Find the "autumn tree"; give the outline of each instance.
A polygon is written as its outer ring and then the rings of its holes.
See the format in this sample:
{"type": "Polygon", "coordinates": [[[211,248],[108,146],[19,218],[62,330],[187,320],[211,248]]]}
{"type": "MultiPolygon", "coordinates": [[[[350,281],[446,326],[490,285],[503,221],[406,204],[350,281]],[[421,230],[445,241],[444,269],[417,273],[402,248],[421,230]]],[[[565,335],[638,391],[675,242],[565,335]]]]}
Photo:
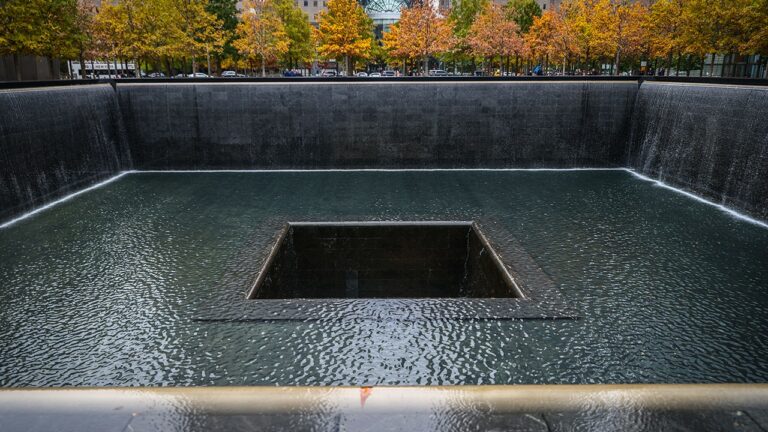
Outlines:
{"type": "Polygon", "coordinates": [[[578,50],[583,57],[588,69],[593,69],[593,59],[614,57],[615,51],[613,32],[616,27],[616,20],[612,0],[566,0],[561,6],[560,11],[569,26],[573,31],[578,50]]]}
{"type": "Polygon", "coordinates": [[[214,56],[216,67],[216,71],[220,73],[222,69],[222,63],[226,58],[237,57],[238,53],[233,44],[236,36],[236,29],[239,22],[237,6],[238,0],[209,0],[205,10],[216,17],[221,22],[221,35],[223,44],[220,50],[214,52],[214,56]]]}
{"type": "Polygon", "coordinates": [[[535,0],[510,0],[503,6],[507,17],[516,23],[520,29],[520,33],[527,33],[533,22],[534,17],[541,17],[542,11],[538,4],[535,0]]]}
{"type": "Polygon", "coordinates": [[[472,52],[476,55],[484,57],[493,57],[498,56],[507,60],[507,71],[509,68],[509,58],[513,55],[519,55],[522,50],[524,42],[518,33],[519,29],[518,25],[507,17],[501,7],[493,3],[488,3],[482,13],[478,15],[468,32],[467,40],[472,52]]]}
{"type": "Polygon", "coordinates": [[[327,10],[321,11],[318,17],[318,27],[316,34],[318,45],[318,52],[324,57],[344,57],[347,76],[353,76],[353,58],[367,58],[369,54],[373,37],[373,23],[360,5],[356,0],[329,0],[327,4],[327,10]]]}
{"type": "MultiPolygon", "coordinates": [[[[746,40],[742,43],[741,52],[749,54],[761,54],[768,57],[768,0],[755,0],[744,10],[743,27],[743,31],[746,36],[746,40]]],[[[765,64],[768,68],[768,63],[765,64]]]]}
{"type": "Polygon", "coordinates": [[[396,63],[400,64],[402,62],[403,69],[405,67],[406,63],[410,58],[411,54],[407,47],[402,44],[406,42],[405,38],[407,35],[402,34],[400,28],[400,23],[398,22],[389,27],[388,31],[384,32],[382,36],[382,44],[384,49],[388,55],[388,63],[392,64],[396,63]]]}
{"type": "Polygon", "coordinates": [[[282,62],[286,67],[291,68],[299,62],[306,62],[311,61],[314,51],[314,46],[312,36],[312,28],[305,13],[299,8],[293,0],[274,0],[278,16],[282,22],[288,39],[288,50],[281,57],[282,62]]]}
{"type": "Polygon", "coordinates": [[[618,75],[621,71],[621,64],[622,56],[638,56],[642,51],[647,39],[646,31],[647,27],[646,22],[648,15],[648,11],[646,7],[639,2],[630,2],[627,0],[614,0],[613,7],[613,17],[614,27],[610,29],[609,35],[615,51],[614,65],[614,73],[618,75]]]}
{"type": "Polygon", "coordinates": [[[198,69],[194,58],[205,56],[207,60],[207,66],[209,74],[211,69],[210,56],[212,52],[217,53],[221,51],[226,43],[226,39],[223,30],[223,23],[213,14],[207,11],[208,0],[175,0],[175,6],[180,19],[176,22],[181,35],[176,42],[176,51],[183,56],[192,58],[192,70],[194,74],[198,69]]]}
{"type": "Polygon", "coordinates": [[[140,0],[123,0],[115,4],[109,3],[104,3],[97,17],[97,30],[104,40],[108,41],[109,45],[105,53],[113,58],[130,58],[137,64],[140,56],[148,54],[148,49],[144,42],[150,39],[145,18],[148,14],[148,4],[140,0]]]}
{"type": "Polygon", "coordinates": [[[108,57],[132,60],[137,67],[137,76],[140,77],[140,65],[142,59],[153,58],[164,53],[170,43],[179,37],[175,25],[178,21],[173,14],[175,10],[169,0],[122,0],[115,3],[103,2],[94,20],[94,36],[102,54],[108,57]]]}
{"type": "Polygon", "coordinates": [[[120,11],[115,4],[104,4],[98,9],[96,14],[93,19],[92,28],[92,50],[93,54],[107,61],[108,68],[107,72],[111,75],[111,68],[109,60],[118,50],[117,46],[124,42],[124,33],[122,33],[124,24],[120,11]]]}
{"type": "Polygon", "coordinates": [[[85,62],[86,54],[91,54],[94,41],[94,21],[97,10],[97,5],[95,0],[77,0],[76,5],[74,21],[74,37],[76,46],[78,59],[80,64],[80,70],[81,78],[85,78],[85,73],[86,69],[85,62]]]}
{"type": "Polygon", "coordinates": [[[576,40],[575,31],[569,22],[563,16],[560,12],[549,11],[545,11],[541,17],[535,17],[528,33],[525,38],[530,48],[533,55],[544,56],[546,68],[549,57],[558,58],[563,58],[563,73],[566,70],[568,57],[579,52],[576,40]]]}
{"type": "Polygon", "coordinates": [[[35,55],[48,56],[51,75],[56,76],[58,72],[53,70],[54,58],[65,57],[74,57],[77,40],[75,22],[77,5],[75,0],[8,0],[0,3],[0,54],[12,55],[16,66],[16,76],[20,81],[21,77],[20,59],[24,55],[35,55]]]}
{"type": "Polygon", "coordinates": [[[657,0],[651,7],[647,24],[648,29],[647,34],[649,39],[650,51],[652,57],[665,59],[667,68],[672,67],[673,56],[680,56],[685,49],[685,45],[682,38],[683,28],[680,18],[683,12],[684,0],[657,0]]]}
{"type": "Polygon", "coordinates": [[[243,5],[242,21],[237,28],[238,38],[234,44],[238,51],[249,57],[259,57],[261,62],[262,76],[266,76],[266,62],[275,60],[289,50],[289,41],[282,22],[279,17],[273,0],[244,0],[243,5]]]}
{"type": "Polygon", "coordinates": [[[43,38],[40,30],[44,22],[45,18],[42,12],[42,7],[43,0],[7,0],[0,8],[0,54],[12,55],[16,66],[16,80],[22,80],[20,64],[21,55],[38,55],[43,49],[43,38]]]}
{"type": "Polygon", "coordinates": [[[453,30],[454,42],[452,59],[461,61],[470,60],[474,60],[470,47],[467,40],[467,36],[472,25],[478,15],[491,0],[461,0],[454,3],[448,15],[448,19],[453,30]]]}
{"type": "Polygon", "coordinates": [[[448,51],[454,46],[455,42],[453,35],[453,30],[449,22],[427,3],[423,3],[401,11],[401,16],[398,25],[397,35],[398,39],[397,44],[402,52],[408,53],[408,57],[421,59],[423,63],[424,73],[427,74],[429,69],[429,58],[434,55],[448,51]]]}

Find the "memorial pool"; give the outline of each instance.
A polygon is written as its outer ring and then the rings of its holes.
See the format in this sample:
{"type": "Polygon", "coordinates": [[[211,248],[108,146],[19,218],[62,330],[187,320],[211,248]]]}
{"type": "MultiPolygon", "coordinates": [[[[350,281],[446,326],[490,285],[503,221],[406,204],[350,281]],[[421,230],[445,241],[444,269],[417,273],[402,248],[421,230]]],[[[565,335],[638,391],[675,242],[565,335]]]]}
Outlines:
{"type": "Polygon", "coordinates": [[[768,229],[620,170],[352,171],[163,173],[135,172],[0,229],[0,275],[4,293],[0,301],[0,386],[322,385],[765,382],[768,378],[768,242],[768,229]],[[199,316],[212,314],[211,305],[244,294],[282,223],[294,221],[386,220],[390,221],[481,220],[497,243],[519,245],[555,285],[561,301],[574,311],[577,319],[453,319],[427,318],[380,320],[335,312],[315,320],[201,321],[199,316]]]}

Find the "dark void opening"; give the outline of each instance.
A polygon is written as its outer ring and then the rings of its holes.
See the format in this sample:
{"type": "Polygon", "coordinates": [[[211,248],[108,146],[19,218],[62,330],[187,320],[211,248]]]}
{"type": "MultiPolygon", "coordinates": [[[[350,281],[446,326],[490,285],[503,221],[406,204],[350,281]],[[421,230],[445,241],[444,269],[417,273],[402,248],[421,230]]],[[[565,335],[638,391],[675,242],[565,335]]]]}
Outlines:
{"type": "Polygon", "coordinates": [[[473,222],[400,222],[396,223],[374,222],[344,223],[289,223],[282,231],[248,296],[252,299],[329,298],[505,298],[524,297],[484,235],[473,222]]]}

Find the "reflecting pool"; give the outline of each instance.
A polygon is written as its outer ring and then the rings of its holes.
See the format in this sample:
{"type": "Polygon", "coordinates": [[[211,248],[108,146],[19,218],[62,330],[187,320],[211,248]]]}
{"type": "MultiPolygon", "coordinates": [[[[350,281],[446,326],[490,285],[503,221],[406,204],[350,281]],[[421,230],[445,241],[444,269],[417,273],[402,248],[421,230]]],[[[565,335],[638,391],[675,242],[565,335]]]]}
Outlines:
{"type": "Polygon", "coordinates": [[[710,382],[768,382],[768,229],[739,220],[715,208],[620,171],[473,171],[134,173],[0,230],[0,382],[1,386],[310,385],[710,382]],[[305,220],[491,221],[509,235],[495,240],[519,243],[556,286],[562,299],[579,314],[577,320],[399,320],[351,318],[332,313],[322,319],[307,321],[202,322],[195,319],[210,303],[245,294],[259,267],[258,259],[285,222],[305,220]]]}

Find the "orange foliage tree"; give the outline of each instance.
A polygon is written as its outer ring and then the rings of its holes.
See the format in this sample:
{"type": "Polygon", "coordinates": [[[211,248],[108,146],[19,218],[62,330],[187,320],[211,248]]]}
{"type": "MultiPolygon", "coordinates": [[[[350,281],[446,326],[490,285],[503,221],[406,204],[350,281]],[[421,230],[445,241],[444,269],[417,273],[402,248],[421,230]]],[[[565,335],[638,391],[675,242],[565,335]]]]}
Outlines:
{"type": "Polygon", "coordinates": [[[684,0],[658,0],[651,7],[647,24],[651,58],[665,58],[667,68],[671,67],[674,55],[679,55],[686,49],[682,39],[682,27],[680,17],[683,11],[684,0]]]}
{"type": "Polygon", "coordinates": [[[428,73],[430,56],[449,51],[455,44],[452,29],[448,21],[435,10],[427,1],[402,10],[400,20],[396,26],[392,26],[384,38],[384,46],[394,57],[416,59],[420,58],[423,62],[424,74],[428,73]]]}
{"type": "Polygon", "coordinates": [[[612,42],[611,29],[615,27],[615,22],[611,0],[568,0],[561,5],[562,13],[574,31],[574,35],[578,50],[583,56],[587,69],[592,69],[594,59],[611,57],[615,51],[612,42]]]}
{"type": "Polygon", "coordinates": [[[347,76],[353,75],[353,58],[367,58],[371,51],[373,36],[371,20],[356,0],[328,0],[328,10],[320,12],[318,19],[318,28],[316,33],[319,53],[324,56],[342,56],[345,60],[347,76]]]}
{"type": "Polygon", "coordinates": [[[473,54],[484,57],[500,57],[507,60],[507,71],[509,67],[509,58],[514,55],[519,56],[523,50],[524,42],[519,33],[519,26],[513,21],[507,18],[506,14],[500,6],[494,3],[488,3],[472,24],[467,35],[467,41],[473,54]]]}
{"type": "Polygon", "coordinates": [[[622,56],[640,56],[647,45],[647,28],[648,10],[646,6],[639,2],[626,3],[626,0],[613,3],[614,13],[614,25],[609,34],[615,52],[614,67],[614,74],[620,74],[622,56]]]}
{"type": "Polygon", "coordinates": [[[568,57],[578,53],[578,47],[575,30],[570,22],[564,19],[563,13],[559,11],[555,12],[548,10],[539,17],[534,17],[533,23],[526,37],[526,41],[530,48],[532,55],[545,57],[545,67],[549,57],[558,58],[563,58],[563,63],[562,68],[564,73],[568,64],[568,57]]]}
{"type": "Polygon", "coordinates": [[[238,39],[234,41],[233,45],[241,53],[249,57],[259,56],[261,62],[262,76],[266,76],[266,62],[275,60],[289,49],[289,42],[283,25],[271,0],[244,0],[243,5],[243,12],[241,20],[237,27],[238,39]]]}

